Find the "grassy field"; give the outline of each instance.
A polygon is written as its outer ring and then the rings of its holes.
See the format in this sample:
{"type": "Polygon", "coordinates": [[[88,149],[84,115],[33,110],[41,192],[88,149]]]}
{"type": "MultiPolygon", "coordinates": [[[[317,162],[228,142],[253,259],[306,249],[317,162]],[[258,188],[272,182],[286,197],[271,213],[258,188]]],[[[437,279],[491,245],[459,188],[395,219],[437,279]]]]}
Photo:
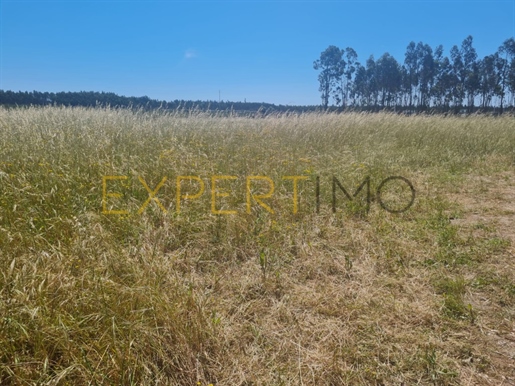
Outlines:
{"type": "Polygon", "coordinates": [[[5,385],[408,385],[515,385],[515,122],[513,117],[485,117],[400,116],[385,114],[287,114],[256,119],[181,112],[134,112],[126,110],[46,107],[0,111],[0,384],[5,385]],[[353,199],[349,200],[337,182],[333,212],[333,177],[344,188],[353,199]],[[408,207],[413,194],[406,181],[415,189],[415,201],[408,207]],[[367,211],[367,180],[371,189],[367,211]]]}

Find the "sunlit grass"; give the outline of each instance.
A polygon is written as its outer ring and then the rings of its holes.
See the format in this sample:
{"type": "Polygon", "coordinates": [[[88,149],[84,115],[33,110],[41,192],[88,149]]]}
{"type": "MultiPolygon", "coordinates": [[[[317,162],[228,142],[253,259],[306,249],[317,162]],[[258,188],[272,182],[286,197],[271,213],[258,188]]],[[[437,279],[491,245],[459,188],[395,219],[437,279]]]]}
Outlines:
{"type": "Polygon", "coordinates": [[[488,357],[497,349],[484,331],[496,325],[513,326],[515,298],[511,244],[492,224],[469,231],[481,232],[476,236],[450,221],[465,214],[468,208],[450,197],[469,189],[471,177],[493,176],[494,181],[512,180],[515,163],[515,131],[512,117],[481,117],[399,116],[391,114],[285,114],[257,119],[182,112],[135,112],[127,110],[46,107],[0,110],[0,384],[175,384],[180,385],[401,384],[497,384],[512,371],[508,361],[488,357]],[[412,192],[397,179],[376,195],[382,181],[398,175],[410,181],[416,193],[414,204],[402,213],[390,213],[380,206],[403,209],[412,192]],[[350,202],[339,187],[333,212],[333,176],[351,196],[368,177],[371,193],[368,212],[365,186],[350,202]],[[494,312],[480,307],[485,297],[498,306],[494,312]],[[233,210],[236,214],[216,214],[212,212],[233,210]],[[298,200],[294,205],[294,183],[298,200]]]}

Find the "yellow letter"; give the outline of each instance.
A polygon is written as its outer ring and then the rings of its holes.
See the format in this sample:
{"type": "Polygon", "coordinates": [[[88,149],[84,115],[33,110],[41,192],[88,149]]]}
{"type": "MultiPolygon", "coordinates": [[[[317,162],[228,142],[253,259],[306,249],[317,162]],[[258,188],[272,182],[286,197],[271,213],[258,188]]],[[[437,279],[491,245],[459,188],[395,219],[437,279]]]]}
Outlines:
{"type": "Polygon", "coordinates": [[[145,208],[152,199],[155,200],[158,205],[163,211],[165,213],[167,213],[167,211],[160,202],[155,196],[155,195],[162,186],[166,181],[167,177],[165,176],[157,186],[154,191],[151,190],[141,176],[138,176],[139,181],[141,182],[149,193],[149,197],[138,211],[138,214],[142,214],[145,208]]]}
{"type": "Polygon", "coordinates": [[[260,200],[261,199],[270,198],[274,191],[274,185],[273,181],[269,177],[263,176],[248,176],[246,182],[247,192],[247,213],[251,214],[251,197],[255,199],[258,204],[264,208],[269,212],[273,214],[274,212],[269,206],[260,200]],[[268,193],[260,195],[251,194],[250,184],[251,186],[251,180],[263,180],[268,181],[270,185],[270,189],[268,193]]]}
{"type": "Polygon", "coordinates": [[[294,180],[293,181],[293,214],[296,214],[298,211],[298,196],[297,181],[300,180],[305,180],[309,178],[306,176],[287,176],[283,177],[283,180],[288,179],[294,180]]]}
{"type": "Polygon", "coordinates": [[[190,199],[190,200],[199,198],[204,192],[205,188],[204,182],[202,181],[200,177],[196,176],[177,176],[176,185],[176,205],[177,213],[180,213],[180,204],[181,198],[185,199],[190,199]],[[186,179],[199,181],[200,185],[200,191],[193,195],[186,194],[181,196],[181,181],[186,179]]]}
{"type": "Polygon", "coordinates": [[[128,212],[123,210],[107,210],[107,202],[106,198],[108,197],[112,197],[117,198],[123,196],[119,193],[107,193],[107,180],[126,180],[128,176],[103,176],[103,192],[102,207],[103,209],[102,213],[105,214],[116,214],[123,215],[128,214],[128,212]]]}
{"type": "Polygon", "coordinates": [[[212,176],[211,187],[212,202],[211,203],[211,210],[213,214],[236,214],[237,212],[238,211],[222,210],[218,210],[216,209],[216,205],[215,203],[216,197],[225,197],[229,196],[229,193],[224,192],[219,194],[216,190],[216,180],[238,179],[237,178],[236,176],[229,176],[223,175],[221,176],[212,176]]]}

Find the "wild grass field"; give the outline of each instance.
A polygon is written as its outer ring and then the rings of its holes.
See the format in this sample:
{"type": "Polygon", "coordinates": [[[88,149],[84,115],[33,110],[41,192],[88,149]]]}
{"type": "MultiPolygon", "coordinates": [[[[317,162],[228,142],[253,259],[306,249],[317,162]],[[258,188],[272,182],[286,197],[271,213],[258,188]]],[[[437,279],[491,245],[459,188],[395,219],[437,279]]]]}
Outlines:
{"type": "Polygon", "coordinates": [[[211,113],[44,107],[0,110],[0,385],[515,385],[515,122],[513,117],[486,117],[401,116],[390,114],[286,114],[255,119],[211,113]],[[415,189],[415,202],[401,214],[393,211],[406,207],[413,194],[404,180],[385,178],[404,177],[415,189]],[[333,211],[333,176],[353,199],[350,201],[336,183],[333,211]],[[367,180],[370,184],[370,204],[367,212],[367,180]]]}

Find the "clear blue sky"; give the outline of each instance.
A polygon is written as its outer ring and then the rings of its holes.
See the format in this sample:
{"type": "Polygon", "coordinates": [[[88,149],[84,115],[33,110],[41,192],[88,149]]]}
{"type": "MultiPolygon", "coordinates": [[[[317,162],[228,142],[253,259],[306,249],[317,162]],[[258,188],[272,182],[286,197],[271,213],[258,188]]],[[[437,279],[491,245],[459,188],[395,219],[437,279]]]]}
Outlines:
{"type": "Polygon", "coordinates": [[[0,89],[19,91],[109,91],[128,96],[147,96],[158,99],[218,100],[220,89],[222,100],[264,102],[280,104],[320,104],[317,73],[311,66],[327,46],[334,45],[343,48],[350,46],[356,50],[361,64],[372,54],[377,58],[387,51],[403,63],[405,49],[410,41],[427,43],[433,47],[443,43],[446,56],[453,44],[459,45],[468,34],[474,36],[474,45],[480,57],[495,52],[504,40],[515,35],[515,1],[243,1],[46,1],[0,0],[0,89]]]}

